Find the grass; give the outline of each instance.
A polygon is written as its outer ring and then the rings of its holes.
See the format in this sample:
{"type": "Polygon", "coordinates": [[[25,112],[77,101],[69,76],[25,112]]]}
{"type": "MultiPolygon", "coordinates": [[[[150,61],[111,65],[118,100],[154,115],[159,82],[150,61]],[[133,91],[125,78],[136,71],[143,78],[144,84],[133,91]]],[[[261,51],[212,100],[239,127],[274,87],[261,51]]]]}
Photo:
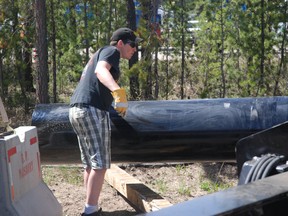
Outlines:
{"type": "Polygon", "coordinates": [[[201,180],[200,188],[205,191],[209,193],[211,193],[226,189],[231,187],[231,184],[227,184],[216,182],[210,181],[212,180],[203,180],[202,182],[201,180]]]}
{"type": "Polygon", "coordinates": [[[186,166],[183,164],[177,164],[175,168],[176,170],[177,175],[181,175],[181,172],[185,172],[186,170],[186,166]]]}
{"type": "MultiPolygon", "coordinates": [[[[162,196],[172,200],[177,200],[177,202],[183,201],[201,195],[217,192],[229,188],[233,186],[233,182],[230,182],[226,172],[223,168],[224,165],[215,164],[207,169],[207,167],[202,169],[192,169],[191,165],[189,166],[180,164],[170,168],[174,171],[166,171],[165,169],[155,174],[154,178],[150,178],[153,172],[146,176],[147,186],[152,188],[162,196]],[[167,179],[167,175],[171,177],[167,179]]],[[[79,167],[61,166],[46,166],[42,166],[43,177],[44,181],[47,185],[52,185],[64,183],[79,186],[83,186],[83,178],[82,173],[83,169],[79,167]]],[[[202,167],[202,164],[195,164],[195,166],[202,167]]],[[[147,174],[147,169],[143,174],[143,175],[147,174]]]]}
{"type": "Polygon", "coordinates": [[[65,182],[74,185],[78,186],[83,184],[82,169],[78,167],[57,166],[56,166],[42,166],[42,174],[44,182],[49,185],[53,184],[56,178],[55,178],[57,174],[57,179],[59,179],[60,178],[62,182],[65,182]]]}
{"type": "Polygon", "coordinates": [[[180,183],[178,190],[178,193],[183,196],[189,196],[191,193],[191,188],[185,184],[186,183],[182,180],[180,183]]]}
{"type": "Polygon", "coordinates": [[[164,180],[162,179],[158,179],[160,180],[156,180],[155,184],[157,188],[160,193],[165,194],[167,192],[168,188],[168,187],[164,180]]]}
{"type": "Polygon", "coordinates": [[[42,174],[43,180],[46,184],[50,185],[53,181],[54,177],[54,174],[53,169],[47,167],[43,167],[42,165],[42,174]]]}
{"type": "MultiPolygon", "coordinates": [[[[227,182],[224,178],[223,180],[223,175],[221,175],[221,172],[224,172],[223,166],[224,168],[225,163],[221,163],[220,167],[215,167],[215,171],[217,172],[212,172],[212,169],[211,171],[207,173],[203,173],[200,177],[200,189],[209,193],[212,193],[229,188],[233,186],[233,183],[229,182],[227,182]]],[[[224,175],[225,177],[225,174],[224,175]]]]}

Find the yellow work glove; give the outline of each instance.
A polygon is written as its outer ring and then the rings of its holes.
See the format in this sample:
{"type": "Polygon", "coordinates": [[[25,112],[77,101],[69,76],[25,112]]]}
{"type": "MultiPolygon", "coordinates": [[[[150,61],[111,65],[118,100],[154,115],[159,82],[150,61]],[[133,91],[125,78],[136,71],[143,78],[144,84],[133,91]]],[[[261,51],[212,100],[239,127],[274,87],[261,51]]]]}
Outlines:
{"type": "Polygon", "coordinates": [[[114,108],[118,113],[120,115],[123,117],[125,116],[128,105],[127,99],[126,97],[126,93],[125,89],[121,88],[111,92],[111,93],[114,99],[114,108]]]}

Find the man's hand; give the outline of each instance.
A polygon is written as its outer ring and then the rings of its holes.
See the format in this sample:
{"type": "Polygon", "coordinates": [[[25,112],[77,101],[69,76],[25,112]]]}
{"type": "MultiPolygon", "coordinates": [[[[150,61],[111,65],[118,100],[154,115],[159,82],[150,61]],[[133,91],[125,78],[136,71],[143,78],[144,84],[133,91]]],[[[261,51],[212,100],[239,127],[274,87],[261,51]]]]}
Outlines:
{"type": "Polygon", "coordinates": [[[127,99],[126,97],[126,93],[125,89],[121,88],[116,90],[115,90],[112,92],[111,93],[114,99],[114,108],[118,113],[120,115],[123,117],[125,116],[128,105],[127,99]]]}

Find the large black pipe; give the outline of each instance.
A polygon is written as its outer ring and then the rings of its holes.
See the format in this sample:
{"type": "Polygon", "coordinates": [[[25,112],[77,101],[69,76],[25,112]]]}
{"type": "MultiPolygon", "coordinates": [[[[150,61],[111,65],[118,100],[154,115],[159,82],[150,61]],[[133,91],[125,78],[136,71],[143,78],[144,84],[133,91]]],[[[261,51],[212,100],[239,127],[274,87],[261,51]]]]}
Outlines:
{"type": "MultiPolygon", "coordinates": [[[[236,98],[214,99],[175,100],[167,101],[130,101],[128,111],[125,118],[118,116],[116,112],[112,109],[110,111],[112,127],[112,161],[117,162],[128,162],[193,161],[224,161],[231,160],[235,161],[235,144],[239,139],[281,123],[288,120],[288,97],[264,97],[262,98],[236,98]]],[[[36,106],[32,116],[32,124],[38,128],[38,133],[40,145],[49,144],[50,147],[57,147],[70,145],[75,146],[77,145],[76,137],[71,128],[68,117],[68,112],[69,106],[66,104],[40,104],[36,106]]]]}

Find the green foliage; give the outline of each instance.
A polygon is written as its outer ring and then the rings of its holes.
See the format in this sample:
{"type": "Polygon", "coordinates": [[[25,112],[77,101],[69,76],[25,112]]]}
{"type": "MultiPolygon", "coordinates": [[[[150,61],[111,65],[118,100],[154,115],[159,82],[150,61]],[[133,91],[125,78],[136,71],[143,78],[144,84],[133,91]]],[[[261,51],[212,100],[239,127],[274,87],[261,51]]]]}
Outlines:
{"type": "Polygon", "coordinates": [[[185,164],[177,164],[175,168],[176,168],[176,173],[177,175],[181,175],[182,172],[185,172],[186,168],[185,164]]]}
{"type": "Polygon", "coordinates": [[[211,193],[226,189],[231,187],[231,185],[227,184],[222,184],[215,182],[213,182],[209,180],[203,180],[205,181],[201,181],[200,189],[201,188],[203,190],[209,192],[207,193],[211,193]]]}
{"type": "MultiPolygon", "coordinates": [[[[148,61],[142,60],[133,65],[130,69],[126,68],[125,76],[128,80],[129,77],[134,76],[138,77],[138,79],[140,87],[140,94],[139,96],[141,97],[140,95],[143,95],[143,93],[145,90],[147,86],[146,80],[147,80],[148,73],[147,72],[149,67],[151,63],[148,61]]],[[[128,81],[127,79],[126,83],[127,87],[128,85],[128,81]]],[[[125,79],[122,76],[121,80],[125,79]]]]}
{"type": "Polygon", "coordinates": [[[63,182],[74,185],[78,186],[83,184],[82,169],[73,167],[59,166],[54,166],[56,167],[50,166],[42,166],[42,173],[44,182],[51,185],[53,182],[54,184],[55,175],[59,176],[57,177],[61,176],[63,182]]]}
{"type": "Polygon", "coordinates": [[[273,60],[277,57],[274,49],[278,49],[276,33],[273,29],[277,29],[273,25],[277,24],[280,10],[279,5],[270,1],[264,1],[263,8],[261,8],[261,1],[255,0],[249,4],[245,3],[246,11],[243,10],[243,4],[236,1],[230,1],[225,6],[225,1],[211,1],[204,3],[199,2],[198,7],[202,6],[204,8],[201,12],[199,18],[201,21],[201,29],[206,30],[198,33],[198,47],[196,56],[200,58],[202,62],[200,68],[206,76],[213,75],[207,79],[202,96],[219,96],[215,90],[220,88],[219,70],[223,70],[225,75],[227,97],[243,96],[257,96],[272,95],[271,82],[269,82],[276,73],[277,63],[273,60]],[[218,68],[222,65],[217,65],[223,52],[219,51],[219,44],[225,47],[223,58],[224,68],[218,68]],[[261,71],[261,62],[264,58],[264,75],[261,71]],[[224,34],[221,33],[221,29],[224,29],[224,34]],[[211,90],[211,84],[214,85],[211,90]],[[224,44],[220,41],[224,41],[224,44]]]}
{"type": "Polygon", "coordinates": [[[179,194],[183,196],[189,196],[191,193],[191,188],[187,185],[186,185],[184,181],[180,181],[178,191],[179,194]]]}
{"type": "MultiPolygon", "coordinates": [[[[287,95],[287,23],[287,1],[281,0],[270,1],[264,0],[255,0],[240,2],[236,0],[227,0],[163,1],[161,6],[164,11],[161,24],[161,36],[155,34],[152,18],[153,14],[151,2],[143,0],[140,8],[147,18],[141,18],[137,31],[145,40],[141,45],[141,58],[139,62],[129,69],[127,61],[121,62],[122,76],[120,82],[121,86],[130,89],[130,77],[137,77],[140,85],[139,100],[151,99],[179,99],[182,95],[180,90],[184,88],[184,98],[191,98],[241,97],[283,95],[287,95]],[[189,32],[188,23],[192,19],[197,20],[199,29],[189,32]],[[154,58],[156,51],[159,57],[158,62],[154,58]]],[[[91,54],[101,47],[108,44],[112,33],[117,27],[127,26],[127,1],[122,0],[109,2],[102,0],[96,2],[91,0],[86,1],[86,15],[84,9],[84,2],[79,0],[74,1],[68,0],[64,1],[46,0],[48,33],[47,38],[49,45],[48,55],[49,67],[49,92],[52,93],[53,75],[53,66],[56,66],[56,81],[59,95],[67,94],[68,98],[78,81],[83,68],[91,54]],[[56,40],[56,50],[52,48],[54,36],[56,40]],[[56,57],[56,63],[52,58],[55,51],[56,57]],[[53,25],[57,29],[53,36],[53,25]],[[85,53],[88,48],[90,53],[85,53]]],[[[23,78],[28,69],[32,69],[32,76],[34,87],[36,87],[36,77],[35,64],[31,64],[31,57],[32,49],[35,45],[35,21],[32,1],[17,0],[12,3],[7,0],[0,0],[0,57],[1,91],[3,98],[13,105],[20,104],[30,97],[30,93],[25,90],[23,78]],[[29,58],[23,58],[27,54],[29,58]]]]}
{"type": "Polygon", "coordinates": [[[82,57],[78,50],[73,47],[70,49],[62,55],[59,59],[59,66],[61,69],[61,74],[66,76],[66,79],[71,82],[72,81],[76,82],[78,81],[80,77],[84,66],[82,57]]]}
{"type": "Polygon", "coordinates": [[[155,184],[157,189],[160,193],[165,194],[168,189],[167,183],[162,179],[158,180],[156,180],[155,184]]]}

